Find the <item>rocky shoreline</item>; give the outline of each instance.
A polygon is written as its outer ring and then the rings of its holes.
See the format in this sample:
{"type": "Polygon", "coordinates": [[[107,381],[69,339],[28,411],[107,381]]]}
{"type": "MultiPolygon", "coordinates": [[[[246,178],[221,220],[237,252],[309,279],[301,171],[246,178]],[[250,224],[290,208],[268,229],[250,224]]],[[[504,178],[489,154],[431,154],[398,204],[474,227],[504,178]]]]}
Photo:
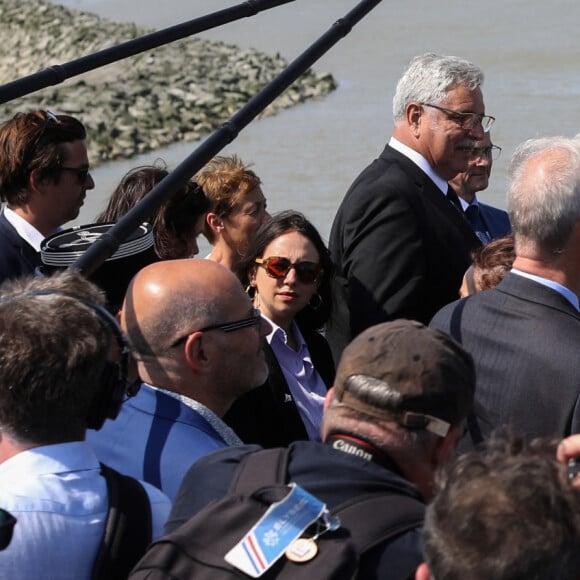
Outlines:
{"type": "MultiPolygon", "coordinates": [[[[128,158],[179,141],[195,141],[211,133],[246,104],[248,100],[285,68],[289,63],[278,55],[268,55],[252,49],[243,50],[233,45],[207,41],[193,36],[101,68],[4,104],[0,104],[0,121],[9,118],[17,111],[33,108],[47,108],[56,113],[67,113],[78,117],[87,125],[89,154],[93,165],[115,159],[128,158]]],[[[53,4],[47,0],[0,0],[0,85],[58,64],[62,64],[148,33],[150,29],[104,19],[93,14],[53,4]]],[[[261,116],[271,115],[309,99],[322,98],[337,87],[331,74],[318,75],[309,70],[266,109],[261,116]]]]}

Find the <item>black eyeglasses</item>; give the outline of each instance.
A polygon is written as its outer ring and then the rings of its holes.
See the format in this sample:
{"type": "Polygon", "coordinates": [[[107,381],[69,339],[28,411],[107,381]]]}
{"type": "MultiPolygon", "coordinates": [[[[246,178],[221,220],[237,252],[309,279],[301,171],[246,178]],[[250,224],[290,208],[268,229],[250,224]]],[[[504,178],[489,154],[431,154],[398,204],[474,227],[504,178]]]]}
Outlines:
{"type": "Polygon", "coordinates": [[[470,156],[474,159],[480,159],[484,157],[488,159],[497,160],[501,154],[502,148],[495,145],[491,145],[491,146],[480,148],[475,147],[470,150],[470,156]]]}
{"type": "Polygon", "coordinates": [[[87,165],[79,167],[62,166],[58,167],[58,171],[68,171],[76,173],[79,183],[83,184],[85,183],[90,172],[90,167],[87,165]]]}
{"type": "Polygon", "coordinates": [[[206,332],[212,330],[221,330],[225,332],[231,332],[245,328],[255,326],[259,326],[261,323],[261,313],[259,309],[253,308],[251,316],[246,318],[231,322],[209,325],[199,329],[190,331],[185,335],[175,340],[169,347],[172,348],[186,341],[189,336],[195,332],[206,332]]]}
{"type": "Polygon", "coordinates": [[[322,272],[320,264],[307,261],[292,263],[288,258],[275,256],[264,259],[256,257],[255,262],[265,269],[268,276],[278,279],[282,279],[287,275],[291,268],[295,269],[297,279],[304,284],[313,284],[318,280],[322,272]]]}
{"type": "Polygon", "coordinates": [[[452,120],[461,126],[464,130],[472,130],[477,126],[481,124],[484,132],[488,132],[495,121],[494,116],[483,115],[475,113],[457,111],[432,104],[423,102],[418,103],[425,107],[433,108],[443,112],[452,120]]]}

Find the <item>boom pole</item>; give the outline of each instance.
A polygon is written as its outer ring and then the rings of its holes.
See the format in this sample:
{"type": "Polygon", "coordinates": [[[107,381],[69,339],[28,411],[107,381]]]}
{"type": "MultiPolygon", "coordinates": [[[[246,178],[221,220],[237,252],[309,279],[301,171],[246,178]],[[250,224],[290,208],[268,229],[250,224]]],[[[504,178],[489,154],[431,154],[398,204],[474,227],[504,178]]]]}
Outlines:
{"type": "Polygon", "coordinates": [[[252,16],[260,12],[296,0],[247,0],[246,2],[167,28],[160,30],[66,63],[51,66],[43,70],[0,86],[0,104],[5,103],[49,86],[60,84],[69,78],[74,77],[112,63],[207,30],[217,27],[244,17],[252,16]]]}
{"type": "Polygon", "coordinates": [[[334,23],[332,27],[292,62],[277,76],[226,122],[207,137],[198,147],[110,229],[104,234],[78,259],[69,267],[78,269],[87,276],[92,275],[116,250],[122,242],[127,237],[159,207],[171,194],[182,186],[224,147],[235,139],[241,130],[245,127],[267,106],[342,38],[348,34],[357,23],[382,1],[380,0],[363,0],[346,15],[334,23]]]}

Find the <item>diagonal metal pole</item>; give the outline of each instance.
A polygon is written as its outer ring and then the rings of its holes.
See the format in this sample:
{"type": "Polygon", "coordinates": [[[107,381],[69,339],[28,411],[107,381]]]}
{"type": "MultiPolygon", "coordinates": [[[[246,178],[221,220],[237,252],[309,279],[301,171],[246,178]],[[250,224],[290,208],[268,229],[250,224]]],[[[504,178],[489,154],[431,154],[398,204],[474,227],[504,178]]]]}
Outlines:
{"type": "Polygon", "coordinates": [[[250,17],[260,12],[296,0],[247,0],[246,2],[158,31],[143,36],[60,65],[53,65],[43,70],[0,86],[0,104],[5,103],[17,98],[47,87],[61,83],[69,78],[74,77],[106,65],[210,29],[246,17],[250,17]]]}
{"type": "Polygon", "coordinates": [[[246,126],[268,105],[297,79],[304,72],[342,38],[348,34],[354,26],[383,0],[363,0],[346,15],[333,24],[331,28],[308,48],[226,122],[207,137],[201,145],[196,149],[109,230],[104,234],[70,267],[78,269],[88,277],[92,274],[114,253],[121,243],[165,201],[173,192],[181,187],[215,155],[224,147],[235,139],[241,130],[246,126]]]}

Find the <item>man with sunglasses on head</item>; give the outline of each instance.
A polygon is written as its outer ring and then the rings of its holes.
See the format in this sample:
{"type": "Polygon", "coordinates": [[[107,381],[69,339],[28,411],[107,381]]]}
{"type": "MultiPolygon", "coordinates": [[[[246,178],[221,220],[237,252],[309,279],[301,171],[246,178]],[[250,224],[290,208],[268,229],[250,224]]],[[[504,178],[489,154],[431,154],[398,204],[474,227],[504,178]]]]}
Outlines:
{"type": "Polygon", "coordinates": [[[476,142],[472,150],[468,167],[465,171],[456,175],[449,183],[458,196],[466,218],[482,243],[487,244],[492,240],[508,235],[512,230],[507,212],[498,208],[482,203],[477,199],[476,192],[487,189],[493,162],[501,154],[501,148],[492,144],[490,135],[488,131],[482,140],[476,142]]]}
{"type": "Polygon", "coordinates": [[[126,402],[115,421],[107,421],[101,431],[90,431],[87,436],[100,460],[121,472],[146,481],[158,487],[173,500],[185,473],[195,461],[212,450],[241,443],[240,439],[221,419],[238,397],[264,383],[268,375],[262,341],[270,331],[270,326],[253,307],[236,276],[225,267],[211,260],[162,260],[143,268],[133,279],[127,291],[120,315],[121,325],[128,335],[142,385],[137,395],[126,402]]]}
{"type": "Polygon", "coordinates": [[[480,68],[461,58],[428,53],[414,58],[398,82],[393,102],[394,128],[391,139],[379,157],[361,173],[351,186],[338,210],[331,230],[329,246],[336,269],[337,304],[327,334],[336,359],[351,339],[367,327],[382,321],[404,318],[413,319],[426,323],[439,308],[455,299],[464,273],[470,263],[470,252],[482,244],[462,214],[459,199],[447,182],[468,167],[472,150],[494,123],[494,118],[486,115],[481,87],[484,76],[480,68]]]}
{"type": "Polygon", "coordinates": [[[58,231],[60,227],[77,217],[86,196],[86,191],[93,189],[95,185],[89,171],[89,164],[85,140],[87,131],[80,121],[68,115],[56,115],[49,111],[39,110],[25,113],[20,112],[0,126],[0,200],[7,203],[0,217],[0,281],[32,273],[41,265],[40,244],[44,238],[58,231]]]}

